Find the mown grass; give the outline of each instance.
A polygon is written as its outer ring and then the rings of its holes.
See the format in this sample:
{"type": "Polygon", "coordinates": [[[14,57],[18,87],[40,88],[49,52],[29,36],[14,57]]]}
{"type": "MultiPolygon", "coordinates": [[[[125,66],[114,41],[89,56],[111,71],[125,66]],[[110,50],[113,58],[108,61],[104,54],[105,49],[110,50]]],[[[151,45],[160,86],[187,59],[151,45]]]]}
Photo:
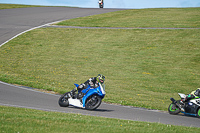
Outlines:
{"type": "Polygon", "coordinates": [[[28,5],[14,4],[1,4],[0,2],[0,10],[3,9],[7,9],[20,8],[34,7],[41,7],[38,5],[28,5]]]}
{"type": "Polygon", "coordinates": [[[180,30],[142,30],[138,29],[132,30],[124,30],[118,29],[114,30],[106,29],[73,29],[51,28],[41,28],[26,33],[14,39],[7,44],[1,47],[0,57],[0,80],[5,82],[30,86],[36,88],[51,90],[63,93],[74,88],[73,83],[81,83],[91,77],[101,73],[106,76],[106,96],[104,101],[107,102],[153,109],[166,110],[170,102],[169,98],[172,97],[178,98],[177,92],[187,93],[199,87],[200,73],[199,64],[200,66],[200,56],[199,52],[200,48],[200,29],[180,30]]]}
{"type": "MultiPolygon", "coordinates": [[[[106,88],[107,94],[104,100],[106,102],[155,109],[166,110],[170,102],[169,98],[172,97],[178,98],[177,93],[187,93],[199,87],[200,73],[199,67],[200,63],[199,45],[200,39],[200,29],[181,29],[179,30],[155,29],[80,29],[42,28],[28,32],[13,40],[0,48],[0,80],[10,83],[24,85],[36,88],[51,90],[61,93],[69,91],[74,87],[72,83],[81,83],[91,77],[101,73],[106,76],[106,88]]],[[[177,19],[176,23],[182,27],[189,27],[199,22],[198,13],[200,8],[185,8],[183,9],[153,9],[129,10],[87,17],[66,21],[67,23],[76,21],[76,23],[83,23],[83,26],[91,26],[95,23],[102,22],[97,19],[104,20],[103,27],[112,25],[122,27],[122,26],[129,27],[131,22],[136,24],[136,19],[138,24],[144,20],[152,17],[152,11],[156,18],[154,24],[149,20],[150,28],[160,24],[160,16],[170,19],[177,19]],[[175,15],[171,18],[172,10],[175,15]],[[186,10],[190,16],[190,20],[187,15],[186,10]],[[139,19],[137,14],[140,14],[141,19],[139,19]]],[[[168,27],[174,27],[173,23],[163,21],[162,25],[157,27],[162,27],[169,23],[168,27]]]]}
{"type": "MultiPolygon", "coordinates": [[[[169,98],[172,97],[178,98],[177,92],[188,93],[199,86],[200,72],[199,67],[200,61],[199,46],[200,38],[200,29],[178,30],[162,30],[156,29],[150,30],[130,30],[88,29],[75,29],[43,28],[26,33],[4,45],[0,49],[0,80],[10,83],[24,85],[36,88],[51,90],[63,93],[72,89],[74,82],[79,83],[83,82],[92,76],[102,73],[106,76],[106,90],[107,94],[104,101],[114,103],[154,109],[166,110],[170,102],[169,98]]],[[[0,106],[0,132],[103,132],[163,132],[198,132],[199,128],[165,125],[157,123],[149,123],[85,116],[77,114],[69,114],[40,111],[0,106]]],[[[184,9],[153,9],[131,10],[117,12],[77,19],[65,22],[66,25],[85,26],[122,27],[199,27],[199,8],[188,8],[184,9]]]]}
{"type": "Polygon", "coordinates": [[[91,16],[72,19],[61,22],[56,25],[59,25],[77,26],[96,27],[160,27],[165,28],[169,27],[178,28],[200,28],[200,8],[159,8],[157,9],[142,9],[124,10],[116,12],[109,13],[98,15],[91,16]]]}
{"type": "Polygon", "coordinates": [[[88,116],[77,114],[70,114],[54,112],[49,112],[41,111],[30,109],[17,108],[0,106],[0,132],[13,133],[13,132],[26,133],[30,133],[28,132],[35,133],[55,133],[59,132],[60,133],[64,132],[71,133],[80,132],[95,133],[93,132],[100,133],[100,132],[111,133],[131,132],[138,133],[151,133],[160,132],[164,131],[165,133],[178,132],[184,133],[191,132],[198,132],[200,128],[190,127],[177,126],[171,125],[166,125],[158,123],[140,122],[127,120],[123,120],[107,118],[100,117],[88,116]]]}

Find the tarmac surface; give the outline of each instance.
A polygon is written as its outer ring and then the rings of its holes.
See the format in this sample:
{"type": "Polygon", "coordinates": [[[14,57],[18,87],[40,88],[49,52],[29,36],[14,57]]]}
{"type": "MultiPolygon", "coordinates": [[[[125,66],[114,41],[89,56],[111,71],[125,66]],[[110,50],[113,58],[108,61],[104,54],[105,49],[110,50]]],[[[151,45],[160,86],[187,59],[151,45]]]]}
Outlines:
{"type": "Polygon", "coordinates": [[[35,28],[38,28],[50,23],[69,19],[80,17],[93,15],[122,10],[123,9],[108,9],[88,8],[79,8],[59,7],[32,7],[30,8],[24,8],[6,9],[0,10],[0,46],[7,42],[9,40],[29,30],[31,30],[35,28]]]}
{"type": "MultiPolygon", "coordinates": [[[[161,111],[157,110],[150,110],[142,108],[137,108],[133,107],[116,105],[103,103],[101,105],[97,110],[90,111],[83,109],[72,107],[63,108],[58,105],[58,100],[60,95],[46,93],[34,90],[30,88],[17,86],[8,84],[0,81],[0,105],[4,106],[8,106],[24,108],[28,108],[40,110],[57,112],[70,113],[77,113],[85,115],[106,117],[111,118],[115,118],[129,120],[139,121],[154,122],[173,125],[179,125],[191,127],[200,127],[200,119],[194,117],[181,115],[170,115],[166,112],[161,111]]],[[[6,45],[6,42],[20,35],[27,31],[37,28],[43,27],[48,25],[53,22],[74,18],[110,12],[121,10],[122,9],[94,9],[78,8],[56,7],[31,7],[33,8],[28,8],[8,9],[0,10],[0,46],[6,45]]]]}

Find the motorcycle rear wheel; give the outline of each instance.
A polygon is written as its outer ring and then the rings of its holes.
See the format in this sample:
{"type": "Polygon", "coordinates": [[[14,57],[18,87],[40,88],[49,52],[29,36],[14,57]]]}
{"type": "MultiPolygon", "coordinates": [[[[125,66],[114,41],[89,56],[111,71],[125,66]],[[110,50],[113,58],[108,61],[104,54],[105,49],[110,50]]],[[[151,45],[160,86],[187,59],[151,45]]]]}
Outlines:
{"type": "Polygon", "coordinates": [[[92,95],[94,96],[89,97],[86,102],[85,107],[87,110],[94,110],[100,106],[101,102],[102,101],[100,97],[96,95],[92,95]]]}
{"type": "Polygon", "coordinates": [[[66,94],[67,96],[69,92],[68,92],[64,94],[59,98],[58,102],[61,108],[62,107],[68,107],[69,106],[69,102],[67,98],[66,99],[66,94]]]}
{"type": "Polygon", "coordinates": [[[168,110],[169,114],[176,115],[179,113],[180,113],[181,110],[173,103],[171,103],[168,108],[168,110]]]}

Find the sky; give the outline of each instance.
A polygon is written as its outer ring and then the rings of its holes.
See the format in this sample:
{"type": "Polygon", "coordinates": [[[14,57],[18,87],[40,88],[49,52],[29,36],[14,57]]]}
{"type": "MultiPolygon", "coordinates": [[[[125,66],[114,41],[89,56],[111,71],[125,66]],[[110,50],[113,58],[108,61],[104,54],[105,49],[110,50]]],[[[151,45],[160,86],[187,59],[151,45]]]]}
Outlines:
{"type": "MultiPolygon", "coordinates": [[[[187,7],[200,7],[200,0],[104,0],[104,8],[125,8],[134,9],[153,8],[166,8],[170,7],[174,8],[187,7]]],[[[0,0],[0,3],[15,4],[37,5],[52,6],[70,6],[86,8],[98,8],[98,0],[0,0]]]]}

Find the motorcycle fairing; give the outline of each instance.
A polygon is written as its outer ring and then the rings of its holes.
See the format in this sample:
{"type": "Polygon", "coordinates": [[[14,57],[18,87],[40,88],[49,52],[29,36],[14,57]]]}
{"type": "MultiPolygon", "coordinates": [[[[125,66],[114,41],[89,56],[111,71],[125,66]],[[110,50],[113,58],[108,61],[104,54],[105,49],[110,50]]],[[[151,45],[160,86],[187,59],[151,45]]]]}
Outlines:
{"type": "Polygon", "coordinates": [[[87,89],[82,90],[83,93],[85,93],[85,95],[82,99],[83,107],[85,107],[85,105],[87,98],[93,95],[98,95],[103,99],[105,95],[105,93],[104,89],[100,83],[99,82],[99,87],[95,88],[91,88],[89,85],[87,89]]]}
{"type": "Polygon", "coordinates": [[[75,83],[73,84],[77,87],[80,85],[75,83]]]}
{"type": "Polygon", "coordinates": [[[198,115],[190,113],[183,112],[181,112],[185,115],[196,116],[198,115]]]}
{"type": "MultiPolygon", "coordinates": [[[[82,99],[82,102],[80,102],[80,99],[67,99],[70,101],[68,102],[73,104],[71,104],[69,104],[77,107],[85,108],[85,103],[88,97],[89,97],[96,94],[97,95],[98,95],[103,99],[105,95],[106,94],[104,89],[105,87],[105,85],[102,86],[99,82],[99,87],[95,88],[91,88],[88,84],[88,87],[87,88],[82,90],[81,92],[85,94],[82,99]]],[[[73,84],[77,87],[80,85],[78,84],[73,84]]]]}
{"type": "Polygon", "coordinates": [[[196,114],[196,112],[199,106],[191,102],[187,103],[186,102],[185,108],[185,112],[188,113],[192,114],[196,114]]]}
{"type": "Polygon", "coordinates": [[[200,99],[194,99],[190,100],[190,101],[185,103],[185,112],[181,112],[187,115],[192,115],[196,116],[197,111],[200,106],[199,102],[200,104],[200,99]]]}
{"type": "Polygon", "coordinates": [[[70,104],[70,105],[78,107],[83,108],[83,104],[81,103],[79,99],[75,99],[69,98],[68,100],[70,104]]]}
{"type": "MultiPolygon", "coordinates": [[[[200,99],[199,98],[197,99],[193,99],[188,102],[185,103],[185,112],[182,112],[182,113],[191,115],[196,114],[197,110],[200,106],[200,99]]],[[[182,99],[186,98],[186,95],[181,93],[178,93],[181,98],[182,99]]]]}
{"type": "Polygon", "coordinates": [[[186,95],[181,93],[178,93],[181,98],[182,99],[186,98],[186,95]]]}

